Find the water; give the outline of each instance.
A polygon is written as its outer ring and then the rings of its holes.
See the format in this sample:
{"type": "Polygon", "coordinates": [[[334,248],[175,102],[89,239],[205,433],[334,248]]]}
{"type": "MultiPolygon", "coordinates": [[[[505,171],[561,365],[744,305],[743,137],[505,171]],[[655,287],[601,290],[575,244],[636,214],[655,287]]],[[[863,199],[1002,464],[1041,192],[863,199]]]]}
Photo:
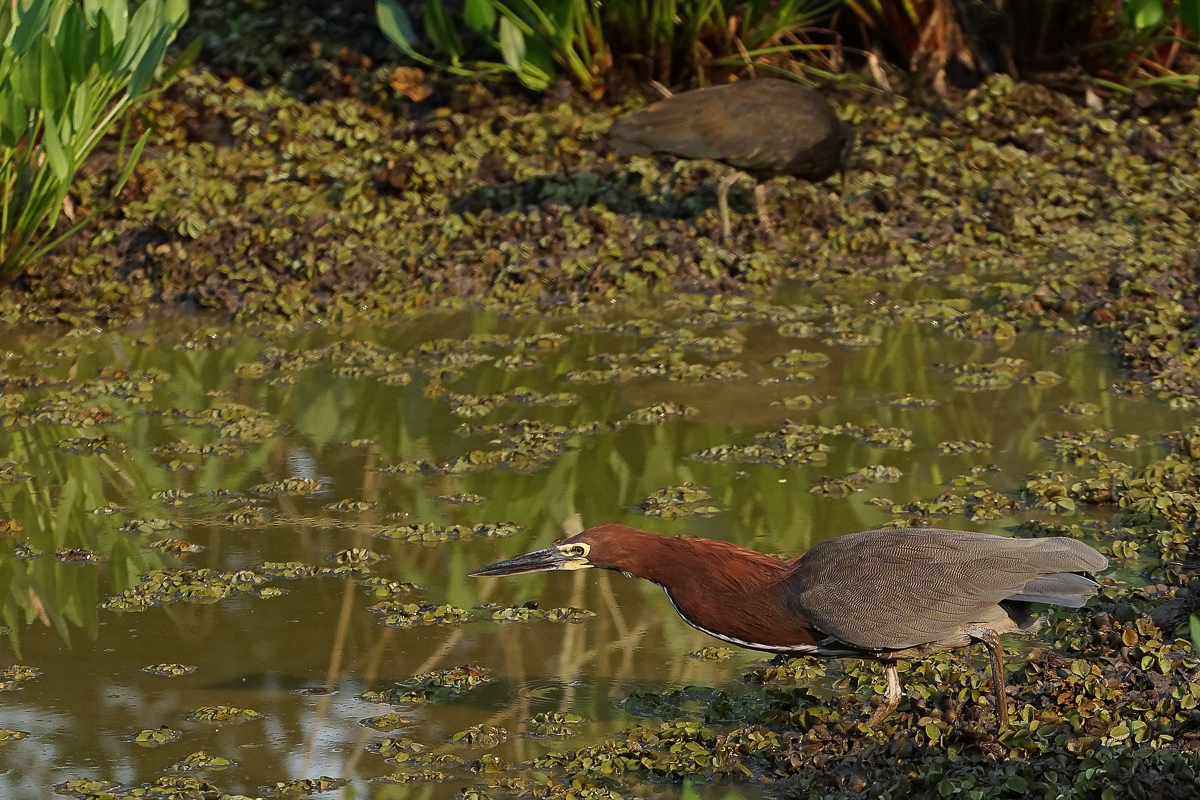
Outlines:
{"type": "MultiPolygon", "coordinates": [[[[762,657],[744,650],[721,662],[686,655],[717,643],[682,623],[655,586],[598,571],[469,580],[471,568],[543,546],[580,526],[616,521],[655,531],[733,540],[767,552],[793,555],[828,537],[885,524],[899,516],[891,507],[938,496],[973,467],[975,484],[1010,494],[1031,470],[1078,468],[1057,460],[1042,436],[1062,429],[1142,435],[1142,446],[1106,453],[1135,467],[1163,453],[1156,434],[1187,425],[1184,413],[1109,390],[1121,374],[1099,345],[1042,333],[1000,343],[955,339],[926,324],[885,325],[845,308],[820,314],[776,309],[815,326],[802,337],[780,334],[781,321],[746,312],[706,317],[697,309],[649,311],[641,333],[599,327],[636,318],[629,313],[590,318],[498,317],[480,313],[433,314],[386,326],[229,333],[183,319],[116,333],[0,333],[0,520],[20,523],[0,544],[0,584],[7,635],[0,639],[0,666],[34,666],[41,676],[7,685],[0,726],[29,734],[0,748],[0,797],[47,797],[62,780],[90,778],[130,787],[152,781],[197,750],[235,762],[228,769],[197,773],[223,791],[253,794],[279,781],[326,776],[354,779],[354,796],[391,797],[411,790],[369,780],[415,769],[364,749],[387,736],[407,738],[470,762],[492,752],[513,766],[543,753],[598,741],[639,721],[620,706],[633,691],[700,685],[751,693],[739,676],[762,657]],[[262,584],[286,590],[276,598],[239,591],[210,604],[179,602],[125,614],[100,606],[154,568],[253,570],[265,562],[298,562],[328,570],[332,555],[361,547],[386,556],[372,574],[425,587],[395,600],[472,609],[484,603],[588,609],[597,615],[579,623],[473,621],[466,624],[387,628],[357,579],[310,577],[262,584]],[[779,429],[785,420],[911,430],[909,449],[884,448],[847,435],[825,436],[825,461],[794,466],[695,460],[694,454],[779,429]],[[471,664],[493,679],[452,702],[398,705],[403,722],[388,734],[358,724],[393,708],[359,697],[422,673],[471,664]],[[680,349],[679,330],[728,340],[686,350],[688,364],[734,363],[746,377],[689,383],[655,376],[592,384],[568,378],[573,371],[604,369],[613,359],[661,364],[680,349]],[[463,434],[462,426],[531,420],[572,427],[623,420],[636,410],[667,401],[693,407],[694,416],[549,439],[492,430],[463,434]],[[634,507],[655,491],[687,482],[707,489],[712,516],[646,517],[634,507]],[[522,527],[513,535],[414,544],[376,536],[416,522],[452,527],[512,522],[522,527]],[[411,471],[418,459],[436,465],[517,445],[535,453],[538,469],[489,468],[460,473],[411,471]],[[496,395],[520,389],[578,395],[560,405],[507,404],[474,419],[453,414],[457,395],[496,395]],[[1004,357],[1028,361],[1007,388],[958,391],[955,367],[1004,357]],[[902,471],[895,483],[867,483],[843,496],[809,492],[819,480],[881,465],[902,471]],[[829,355],[829,364],[804,366],[814,380],[763,386],[759,381],[784,374],[771,361],[797,348],[829,355]],[[584,717],[568,738],[530,738],[528,720],[545,711],[584,717]],[[452,735],[478,724],[502,725],[509,737],[489,750],[450,743],[452,735]],[[217,726],[189,720],[189,713],[217,704],[255,710],[259,719],[217,726]],[[130,738],[162,725],[181,733],[179,740],[148,749],[130,738]],[[316,494],[273,494],[263,485],[297,479],[320,481],[316,494]],[[878,337],[878,345],[840,347],[823,327],[878,337]],[[155,550],[149,544],[168,538],[204,547],[189,557],[155,550]],[[979,453],[938,454],[939,443],[973,440],[992,445],[979,453]],[[144,666],[179,662],[195,670],[178,678],[147,674],[144,666]],[[771,403],[804,393],[823,400],[810,409],[782,408],[771,403]],[[102,561],[87,564],[52,555],[59,548],[85,549],[102,561]],[[891,402],[906,395],[941,401],[937,408],[898,408],[891,402]],[[1051,387],[1020,382],[1042,369],[1063,378],[1051,387]],[[1092,403],[1091,417],[1062,412],[1065,403],[1092,403]],[[487,358],[449,375],[440,371],[480,353],[487,358]],[[462,493],[481,496],[473,505],[438,499],[462,493]],[[48,555],[17,558],[19,544],[48,555]],[[453,346],[479,334],[508,337],[453,346]]],[[[487,780],[464,766],[449,766],[448,781],[411,785],[434,800],[487,780]]],[[[972,522],[959,514],[937,524],[999,533],[1031,512],[972,522]]],[[[631,783],[625,794],[677,796],[678,786],[631,783]]]]}

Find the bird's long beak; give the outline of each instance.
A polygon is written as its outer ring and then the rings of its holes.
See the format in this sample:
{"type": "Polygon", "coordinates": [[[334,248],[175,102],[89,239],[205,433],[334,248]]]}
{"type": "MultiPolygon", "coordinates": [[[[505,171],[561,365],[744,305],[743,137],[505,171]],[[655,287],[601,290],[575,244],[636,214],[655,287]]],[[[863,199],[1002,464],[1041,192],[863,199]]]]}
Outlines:
{"type": "Polygon", "coordinates": [[[573,545],[558,545],[497,562],[474,570],[468,574],[475,577],[503,576],[534,572],[585,569],[594,566],[586,559],[587,551],[585,545],[575,544],[573,545]]]}

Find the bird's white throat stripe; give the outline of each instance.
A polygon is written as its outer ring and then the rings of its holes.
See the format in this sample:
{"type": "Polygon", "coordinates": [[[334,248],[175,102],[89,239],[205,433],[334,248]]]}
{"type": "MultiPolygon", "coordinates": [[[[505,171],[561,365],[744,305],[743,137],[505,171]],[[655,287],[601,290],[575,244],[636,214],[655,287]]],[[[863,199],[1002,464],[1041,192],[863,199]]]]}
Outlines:
{"type": "MultiPolygon", "coordinates": [[[[804,654],[809,653],[828,654],[833,652],[818,644],[773,645],[751,642],[716,632],[703,627],[687,617],[679,608],[669,590],[664,587],[664,591],[676,612],[690,626],[716,639],[746,648],[770,652],[804,654]]],[[[832,640],[825,640],[830,643],[837,644],[832,640]]]]}

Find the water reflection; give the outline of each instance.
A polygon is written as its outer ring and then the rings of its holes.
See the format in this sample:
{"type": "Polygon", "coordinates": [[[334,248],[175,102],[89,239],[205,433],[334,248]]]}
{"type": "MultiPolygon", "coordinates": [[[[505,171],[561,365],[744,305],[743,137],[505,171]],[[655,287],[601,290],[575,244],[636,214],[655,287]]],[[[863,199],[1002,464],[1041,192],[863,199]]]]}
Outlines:
{"type": "MultiPolygon", "coordinates": [[[[478,724],[502,725],[510,736],[491,750],[512,764],[612,735],[637,720],[621,704],[634,691],[699,685],[752,693],[738,678],[759,656],[741,651],[728,661],[702,661],[686,654],[714,643],[679,620],[656,587],[608,573],[530,575],[507,581],[468,581],[472,567],[548,545],[571,519],[734,540],[771,553],[797,554],[823,538],[887,523],[896,506],[937,496],[973,467],[996,466],[971,480],[1004,494],[1033,469],[1063,468],[1042,437],[1061,429],[1143,435],[1146,445],[1111,456],[1136,466],[1161,453],[1155,434],[1184,425],[1180,413],[1106,390],[1120,376],[1097,347],[1035,334],[1000,344],[952,338],[924,326],[854,322],[855,348],[825,342],[840,324],[838,313],[777,310],[719,316],[678,312],[667,325],[621,319],[500,318],[481,314],[430,315],[396,326],[245,333],[161,329],[64,337],[10,336],[0,368],[0,520],[10,532],[0,550],[6,663],[36,667],[41,676],[9,685],[3,725],[30,735],[0,750],[0,796],[38,797],[59,781],[90,777],[129,787],[157,779],[169,766],[200,750],[235,761],[231,769],[203,774],[223,791],[253,794],[278,781],[327,775],[361,780],[412,769],[364,750],[387,735],[417,740],[434,755],[475,759],[485,752],[449,742],[453,734],[478,724]],[[99,606],[158,568],[258,571],[264,562],[293,562],[333,571],[330,557],[352,547],[387,555],[373,573],[424,587],[395,601],[455,606],[481,618],[480,603],[582,608],[597,614],[583,623],[522,622],[386,627],[367,608],[381,600],[344,575],[256,583],[248,572],[208,602],[177,602],[125,613],[99,606]],[[748,444],[787,421],[904,429],[910,446],[883,447],[848,433],[825,435],[823,458],[789,467],[693,458],[709,448],[748,444]],[[402,725],[385,735],[358,722],[391,709],[360,697],[418,674],[465,664],[480,665],[493,679],[455,701],[401,706],[402,725]],[[716,515],[648,519],[633,508],[654,491],[686,482],[707,488],[716,515]],[[955,367],[1005,357],[1028,362],[1004,388],[961,392],[955,367]],[[839,496],[809,491],[818,481],[873,466],[895,467],[900,478],[839,496]],[[556,712],[585,718],[568,740],[524,736],[535,714],[556,712]],[[218,705],[255,709],[262,718],[213,728],[187,719],[198,708],[218,705]],[[813,379],[763,383],[795,371],[772,363],[799,349],[828,355],[828,363],[804,367],[813,379]],[[652,425],[627,422],[630,412],[669,401],[699,412],[652,425]],[[746,374],[733,380],[681,381],[681,365],[728,363],[746,374]],[[136,732],[165,725],[184,732],[178,741],[148,749],[129,740],[136,732]],[[418,542],[379,537],[419,522],[434,525],[447,540],[418,542]],[[171,678],[143,673],[143,666],[173,662],[196,666],[192,674],[171,678]],[[475,535],[470,526],[506,522],[523,526],[508,538],[475,535]],[[579,378],[614,366],[645,372],[594,383],[579,378]],[[939,443],[976,441],[990,447],[955,455],[937,453],[939,443]],[[543,423],[523,431],[463,428],[523,421],[543,423]],[[1041,369],[1062,377],[1054,385],[1021,382],[1041,369]],[[1063,413],[1065,403],[1091,403],[1090,417],[1063,413]],[[811,409],[779,405],[801,393],[813,397],[811,409]],[[897,407],[904,397],[939,401],[937,407],[897,407]],[[465,492],[484,498],[475,504],[445,500],[465,492]],[[186,556],[180,542],[205,548],[186,556]],[[335,689],[324,697],[297,690],[335,689]]],[[[485,781],[465,767],[448,767],[449,782],[369,788],[377,796],[451,797],[461,786],[485,781]]],[[[1015,520],[1007,515],[974,523],[957,515],[944,524],[998,532],[1015,520]]],[[[638,786],[625,793],[677,796],[678,787],[638,786]]]]}

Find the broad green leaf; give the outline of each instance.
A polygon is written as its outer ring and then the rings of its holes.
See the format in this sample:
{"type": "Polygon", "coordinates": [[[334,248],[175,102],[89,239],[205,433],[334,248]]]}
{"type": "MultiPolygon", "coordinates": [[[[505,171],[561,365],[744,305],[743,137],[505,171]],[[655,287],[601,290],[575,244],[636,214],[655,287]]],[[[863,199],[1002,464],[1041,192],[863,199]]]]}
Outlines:
{"type": "Polygon", "coordinates": [[[392,43],[409,56],[415,56],[415,46],[416,38],[411,21],[407,13],[397,0],[377,0],[376,6],[377,18],[380,28],[392,43]]]}
{"type": "Polygon", "coordinates": [[[548,42],[540,36],[533,35],[526,38],[526,56],[518,76],[527,87],[540,91],[550,88],[554,83],[556,76],[556,71],[554,57],[548,42]]]}
{"type": "Polygon", "coordinates": [[[14,92],[0,92],[0,146],[15,148],[24,136],[28,122],[28,110],[14,92]]]}
{"type": "Polygon", "coordinates": [[[79,83],[73,88],[71,106],[71,122],[74,132],[81,132],[91,125],[89,110],[94,88],[87,83],[79,83]]]}
{"type": "Polygon", "coordinates": [[[426,34],[433,45],[450,57],[452,63],[457,63],[463,52],[463,47],[454,25],[441,0],[426,0],[424,7],[426,34]]]}
{"type": "Polygon", "coordinates": [[[514,23],[505,16],[499,19],[499,46],[502,57],[506,65],[515,72],[519,72],[526,56],[526,48],[524,36],[514,23]]]}
{"type": "Polygon", "coordinates": [[[183,26],[187,19],[189,14],[189,5],[188,0],[164,0],[164,11],[166,18],[170,23],[173,28],[177,30],[183,26]]]}
{"type": "Polygon", "coordinates": [[[128,6],[126,0],[97,0],[99,5],[108,24],[114,44],[122,43],[126,38],[129,22],[128,6]]]}
{"type": "Polygon", "coordinates": [[[1140,30],[1156,25],[1162,20],[1164,11],[1162,0],[1135,0],[1131,5],[1134,17],[1134,27],[1140,30]]]}
{"type": "Polygon", "coordinates": [[[45,31],[53,6],[54,0],[33,0],[30,6],[22,12],[20,3],[16,3],[16,24],[11,45],[11,50],[14,55],[19,57],[27,53],[32,46],[37,37],[45,31]]]}
{"type": "Polygon", "coordinates": [[[1179,17],[1185,26],[1195,35],[1200,35],[1200,0],[1179,0],[1178,9],[1178,13],[1179,17]]]}
{"type": "Polygon", "coordinates": [[[42,118],[43,128],[43,135],[42,140],[48,160],[56,177],[60,181],[67,181],[71,174],[71,166],[64,151],[58,129],[51,115],[44,114],[42,118]]]}
{"type": "Polygon", "coordinates": [[[56,45],[67,81],[72,85],[78,85],[84,82],[87,73],[89,49],[85,44],[94,32],[89,31],[82,9],[73,4],[67,6],[69,11],[62,21],[57,38],[56,45]]]}
{"type": "Polygon", "coordinates": [[[168,27],[162,27],[144,51],[130,79],[127,90],[130,97],[137,97],[148,87],[153,78],[165,55],[166,49],[173,35],[173,30],[168,27]]]}
{"type": "Polygon", "coordinates": [[[71,11],[78,8],[72,3],[65,3],[59,2],[54,4],[47,23],[46,31],[52,37],[56,37],[60,31],[61,25],[66,14],[71,11]]]}
{"type": "Polygon", "coordinates": [[[140,61],[154,34],[163,22],[161,0],[146,0],[138,8],[130,22],[126,37],[123,42],[114,67],[116,75],[132,71],[140,61]]]}
{"type": "Polygon", "coordinates": [[[1192,614],[1189,619],[1189,631],[1195,653],[1200,653],[1200,615],[1192,614]]]}
{"type": "Polygon", "coordinates": [[[39,81],[40,85],[41,107],[47,115],[59,115],[67,101],[67,83],[60,58],[49,38],[40,39],[38,45],[40,69],[39,81]]]}
{"type": "Polygon", "coordinates": [[[463,8],[463,19],[469,29],[482,36],[489,36],[496,25],[497,13],[493,0],[465,0],[463,8]]]}
{"type": "Polygon", "coordinates": [[[14,64],[11,82],[21,100],[28,106],[35,109],[42,107],[41,98],[41,48],[35,46],[14,64]]]}

